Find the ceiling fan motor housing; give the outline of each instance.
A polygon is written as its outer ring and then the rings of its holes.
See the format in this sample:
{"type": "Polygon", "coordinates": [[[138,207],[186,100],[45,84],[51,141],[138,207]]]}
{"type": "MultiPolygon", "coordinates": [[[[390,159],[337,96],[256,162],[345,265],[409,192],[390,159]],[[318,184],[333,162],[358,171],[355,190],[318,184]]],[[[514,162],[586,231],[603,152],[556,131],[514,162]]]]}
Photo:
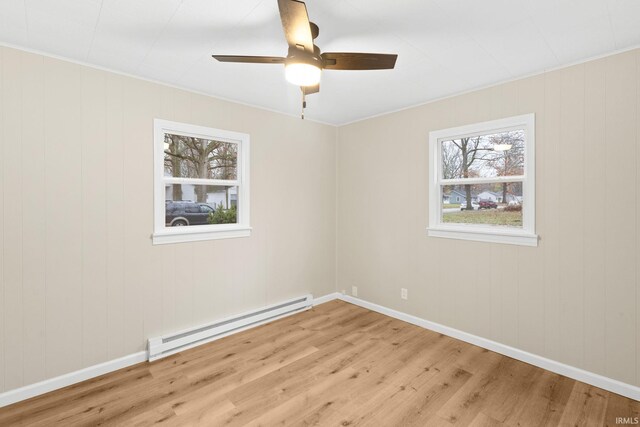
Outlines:
{"type": "Polygon", "coordinates": [[[295,47],[289,47],[288,53],[287,57],[285,61],[285,66],[291,64],[307,64],[322,69],[323,67],[323,61],[320,55],[320,51],[318,47],[314,45],[314,51],[315,52],[311,53],[303,49],[295,47]]]}

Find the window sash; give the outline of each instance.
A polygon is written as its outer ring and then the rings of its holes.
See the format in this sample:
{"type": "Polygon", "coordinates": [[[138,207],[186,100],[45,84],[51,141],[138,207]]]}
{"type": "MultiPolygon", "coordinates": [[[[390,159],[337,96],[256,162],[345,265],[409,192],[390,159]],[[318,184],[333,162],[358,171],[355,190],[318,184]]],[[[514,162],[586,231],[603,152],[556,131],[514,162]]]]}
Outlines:
{"type": "MultiPolygon", "coordinates": [[[[489,234],[501,236],[517,236],[525,234],[532,234],[533,231],[527,228],[532,218],[527,218],[529,209],[525,208],[522,212],[522,225],[519,227],[512,227],[500,225],[465,223],[447,223],[443,221],[442,199],[443,191],[443,186],[438,186],[438,196],[440,203],[437,208],[438,216],[434,225],[436,229],[445,231],[449,230],[464,233],[472,233],[489,234]]],[[[526,188],[523,188],[522,197],[526,207],[527,198],[526,188]]]]}
{"type": "Polygon", "coordinates": [[[537,246],[537,236],[535,232],[535,121],[534,114],[523,115],[429,132],[429,137],[431,169],[429,173],[429,218],[427,230],[429,236],[500,243],[509,243],[521,245],[537,246]],[[474,178],[443,179],[442,174],[442,142],[465,137],[475,137],[514,130],[523,130],[525,134],[524,165],[524,171],[523,175],[474,178]],[[494,226],[487,224],[449,224],[442,221],[442,205],[443,189],[444,185],[488,184],[506,182],[522,182],[523,200],[522,227],[512,229],[505,226],[494,226]],[[499,236],[510,236],[506,240],[499,236]]]}
{"type": "MultiPolygon", "coordinates": [[[[222,182],[218,180],[204,180],[208,183],[194,183],[192,179],[191,182],[163,182],[163,184],[186,184],[201,185],[214,186],[235,187],[237,190],[237,200],[238,207],[236,223],[228,224],[206,224],[192,225],[188,227],[182,227],[178,229],[174,227],[168,227],[165,222],[160,231],[162,232],[179,234],[184,232],[185,234],[189,230],[211,230],[215,231],[217,229],[235,228],[246,223],[248,221],[243,221],[246,217],[246,210],[241,206],[244,202],[244,194],[245,188],[239,185],[235,185],[211,183],[213,181],[222,182]]],[[[166,196],[163,192],[164,202],[167,202],[166,196]]],[[[233,181],[225,181],[228,182],[235,182],[233,181]]],[[[207,204],[210,202],[204,202],[207,204]]]]}
{"type": "Polygon", "coordinates": [[[251,232],[250,219],[250,187],[249,182],[250,158],[249,154],[250,146],[250,138],[247,134],[170,121],[154,119],[154,231],[152,236],[154,244],[174,243],[242,237],[249,237],[251,232]],[[210,224],[185,227],[165,227],[165,188],[166,184],[184,184],[226,186],[232,186],[237,188],[238,205],[237,224],[210,224]],[[164,175],[164,140],[166,134],[178,135],[219,141],[236,144],[238,148],[236,168],[237,179],[229,180],[173,177],[164,175]]]}
{"type": "MultiPolygon", "coordinates": [[[[220,180],[201,178],[188,178],[163,176],[163,179],[183,179],[205,181],[230,182],[240,182],[242,178],[242,160],[244,159],[242,151],[242,141],[229,135],[233,132],[218,130],[217,131],[214,136],[210,133],[191,132],[182,130],[177,130],[169,128],[163,128],[161,132],[164,140],[166,134],[176,135],[201,139],[218,141],[237,145],[236,166],[236,180],[220,180]]],[[[199,128],[203,127],[189,125],[190,127],[199,128]]],[[[185,182],[174,182],[177,183],[187,183],[185,182]]],[[[164,155],[164,145],[163,147],[163,157],[164,155]]]]}
{"type": "Polygon", "coordinates": [[[436,140],[440,146],[444,142],[467,137],[478,137],[513,131],[521,130],[526,132],[526,125],[521,124],[510,126],[503,126],[493,127],[483,124],[463,126],[459,129],[475,129],[473,130],[464,130],[460,132],[454,132],[445,136],[447,137],[440,137],[436,140]]]}
{"type": "MultiPolygon", "coordinates": [[[[210,140],[239,145],[239,148],[241,148],[241,142],[236,138],[231,137],[223,135],[223,133],[217,134],[214,136],[208,133],[190,132],[186,131],[167,128],[162,130],[164,134],[169,134],[195,138],[200,139],[210,140]]],[[[226,133],[226,131],[222,131],[226,133]]]]}
{"type": "Polygon", "coordinates": [[[450,183],[447,185],[455,185],[455,182],[461,181],[474,180],[478,183],[499,183],[501,178],[508,178],[512,181],[514,180],[522,181],[526,180],[527,171],[528,141],[529,132],[527,130],[526,126],[515,126],[511,128],[498,129],[494,131],[490,130],[480,133],[468,133],[460,136],[441,138],[437,139],[437,172],[436,177],[438,182],[443,182],[450,183]],[[491,135],[502,132],[514,131],[515,130],[522,130],[525,134],[524,165],[523,167],[524,173],[523,175],[503,175],[495,177],[465,178],[453,178],[447,179],[443,178],[444,169],[442,163],[442,143],[448,141],[464,137],[476,137],[488,135],[491,135]]]}

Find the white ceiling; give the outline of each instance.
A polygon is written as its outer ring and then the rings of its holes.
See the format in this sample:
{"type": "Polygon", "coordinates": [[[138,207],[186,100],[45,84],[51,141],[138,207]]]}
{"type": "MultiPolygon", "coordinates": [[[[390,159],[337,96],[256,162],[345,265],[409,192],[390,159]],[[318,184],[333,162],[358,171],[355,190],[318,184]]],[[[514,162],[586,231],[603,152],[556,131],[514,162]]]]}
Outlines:
{"type": "MultiPolygon", "coordinates": [[[[307,117],[332,124],[340,124],[553,68],[610,52],[640,45],[640,0],[405,0],[394,2],[387,0],[307,0],[310,19],[320,26],[320,35],[316,42],[323,51],[361,51],[399,54],[396,69],[388,71],[323,71],[321,92],[308,98],[307,117]]],[[[210,58],[210,54],[267,55],[286,56],[287,48],[279,19],[277,0],[0,0],[0,42],[43,52],[290,114],[298,114],[300,109],[300,90],[285,81],[282,65],[237,64],[219,63],[210,58]]]]}

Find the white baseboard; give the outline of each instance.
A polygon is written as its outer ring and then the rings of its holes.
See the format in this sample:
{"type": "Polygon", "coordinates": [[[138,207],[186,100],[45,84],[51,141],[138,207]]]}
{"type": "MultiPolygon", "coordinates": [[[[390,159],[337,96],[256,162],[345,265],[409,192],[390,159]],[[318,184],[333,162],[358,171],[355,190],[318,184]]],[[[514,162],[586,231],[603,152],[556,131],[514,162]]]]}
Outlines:
{"type": "MultiPolygon", "coordinates": [[[[577,368],[477,336],[411,315],[350,296],[336,292],[313,299],[313,306],[318,305],[332,300],[339,299],[418,326],[467,342],[542,368],[574,379],[640,401],[640,387],[635,386],[577,368]]],[[[146,351],[142,351],[33,384],[0,393],[0,408],[21,401],[120,369],[148,360],[148,355],[146,351]]]]}
{"type": "Polygon", "coordinates": [[[314,298],[313,302],[313,306],[325,303],[336,299],[341,299],[339,298],[343,295],[342,294],[338,292],[334,292],[317,298],[314,298]]]}
{"type": "MultiPolygon", "coordinates": [[[[0,394],[0,408],[24,400],[83,381],[139,363],[149,360],[147,351],[143,351],[92,366],[56,377],[8,391],[0,394]]],[[[340,294],[336,292],[313,299],[312,305],[318,305],[338,298],[340,294]]],[[[255,324],[233,332],[234,334],[253,327],[259,326],[259,324],[255,324]]]]}
{"type": "Polygon", "coordinates": [[[143,351],[95,365],[36,383],[8,391],[0,394],[0,408],[27,399],[58,389],[83,381],[123,368],[142,362],[147,361],[147,352],[143,351]]]}
{"type": "Polygon", "coordinates": [[[487,339],[411,315],[347,295],[338,294],[339,299],[400,320],[434,331],[510,357],[570,378],[592,385],[635,400],[640,400],[640,387],[629,384],[568,365],[487,339]]]}

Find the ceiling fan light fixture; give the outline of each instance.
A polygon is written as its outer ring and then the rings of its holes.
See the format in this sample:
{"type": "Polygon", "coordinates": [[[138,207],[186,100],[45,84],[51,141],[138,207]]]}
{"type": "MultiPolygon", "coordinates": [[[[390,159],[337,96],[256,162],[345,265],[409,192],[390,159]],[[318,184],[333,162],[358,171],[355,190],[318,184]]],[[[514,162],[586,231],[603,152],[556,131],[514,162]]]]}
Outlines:
{"type": "Polygon", "coordinates": [[[298,86],[314,86],[320,82],[321,73],[321,69],[317,66],[302,62],[295,62],[289,63],[285,66],[285,76],[287,81],[298,86]]]}
{"type": "Polygon", "coordinates": [[[303,112],[306,105],[305,97],[319,92],[322,71],[326,69],[333,70],[385,70],[394,69],[398,54],[391,54],[352,52],[324,52],[314,43],[320,31],[318,26],[310,21],[304,1],[300,0],[277,0],[280,17],[288,47],[287,57],[232,55],[211,55],[220,62],[263,64],[284,64],[286,80],[294,85],[299,86],[302,93],[302,102],[303,112]]]}

